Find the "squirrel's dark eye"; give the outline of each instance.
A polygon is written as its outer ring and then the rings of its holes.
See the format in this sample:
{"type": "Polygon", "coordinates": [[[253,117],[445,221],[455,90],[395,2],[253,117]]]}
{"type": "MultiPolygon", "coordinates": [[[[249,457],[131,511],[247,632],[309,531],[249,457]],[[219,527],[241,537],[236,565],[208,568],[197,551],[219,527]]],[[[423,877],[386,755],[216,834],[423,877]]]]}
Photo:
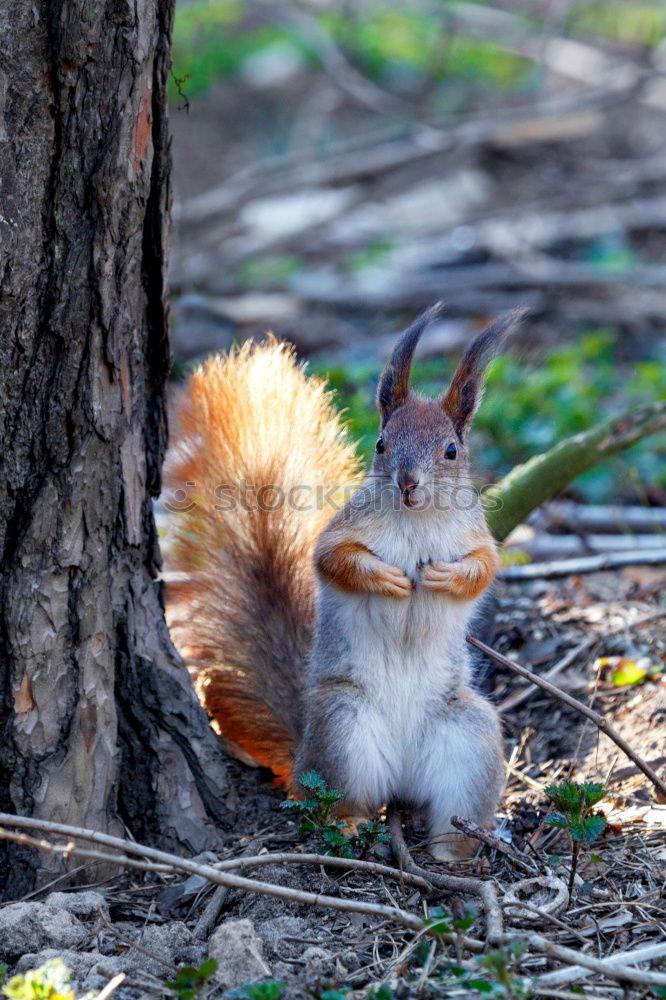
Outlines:
{"type": "Polygon", "coordinates": [[[377,440],[376,445],[376,452],[380,454],[384,453],[385,448],[384,443],[382,438],[381,437],[377,440]]]}
{"type": "Polygon", "coordinates": [[[445,454],[446,459],[453,460],[457,457],[457,449],[455,443],[450,443],[446,449],[445,454]]]}

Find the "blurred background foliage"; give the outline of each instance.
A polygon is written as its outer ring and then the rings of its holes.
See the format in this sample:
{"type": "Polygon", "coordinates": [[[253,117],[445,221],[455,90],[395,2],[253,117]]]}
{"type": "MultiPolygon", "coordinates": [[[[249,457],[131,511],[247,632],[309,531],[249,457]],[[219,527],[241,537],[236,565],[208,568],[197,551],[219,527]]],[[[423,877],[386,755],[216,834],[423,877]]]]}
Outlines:
{"type": "MultiPolygon", "coordinates": [[[[431,3],[373,3],[313,5],[312,15],[320,28],[345,49],[366,75],[390,85],[402,74],[412,78],[414,87],[435,81],[463,93],[469,83],[496,88],[526,87],[538,69],[531,60],[520,57],[492,37],[471,37],[451,30],[451,18],[465,6],[457,0],[435,0],[431,3]]],[[[296,27],[280,26],[280,18],[288,18],[289,10],[278,3],[260,6],[243,0],[196,0],[190,3],[181,1],[175,19],[173,48],[174,78],[188,80],[187,95],[193,98],[215,83],[241,73],[247,58],[280,41],[316,68],[321,63],[308,35],[296,27]]],[[[583,38],[614,40],[652,48],[666,37],[666,9],[663,3],[581,2],[567,4],[560,21],[566,34],[583,38]]],[[[549,12],[558,4],[535,4],[516,10],[514,14],[537,33],[545,28],[549,12]]],[[[174,80],[170,91],[173,99],[179,98],[174,80]]]]}
{"type": "MultiPolygon", "coordinates": [[[[635,403],[666,398],[666,366],[653,361],[637,363],[626,381],[618,366],[615,336],[603,331],[587,333],[574,343],[550,350],[535,367],[509,356],[498,358],[489,366],[487,390],[475,422],[473,452],[477,458],[475,471],[479,482],[490,482],[507,473],[513,466],[635,403]]],[[[643,503],[647,498],[640,482],[646,481],[666,488],[666,469],[656,461],[661,445],[644,440],[627,455],[620,456],[593,469],[577,479],[574,493],[590,501],[602,502],[614,497],[618,483],[643,503]]],[[[340,406],[345,410],[350,430],[367,462],[371,459],[379,426],[375,410],[368,405],[373,396],[379,372],[373,365],[331,366],[321,363],[313,365],[316,372],[328,379],[340,406]]],[[[414,363],[413,386],[427,395],[438,395],[456,364],[437,361],[414,363]]]]}
{"type": "MultiPolygon", "coordinates": [[[[570,0],[399,0],[179,0],[176,12],[170,92],[173,108],[176,195],[172,292],[176,378],[202,356],[272,327],[329,379],[365,457],[370,455],[377,430],[372,401],[377,375],[397,332],[423,307],[442,296],[449,307],[448,319],[424,344],[414,382],[426,392],[437,392],[470,337],[498,310],[526,302],[532,315],[512,354],[494,362],[475,434],[478,477],[488,481],[566,436],[633,405],[666,398],[666,268],[666,127],[666,3],[570,0]]],[[[660,435],[578,479],[571,494],[594,501],[666,502],[666,436],[660,435]]]]}

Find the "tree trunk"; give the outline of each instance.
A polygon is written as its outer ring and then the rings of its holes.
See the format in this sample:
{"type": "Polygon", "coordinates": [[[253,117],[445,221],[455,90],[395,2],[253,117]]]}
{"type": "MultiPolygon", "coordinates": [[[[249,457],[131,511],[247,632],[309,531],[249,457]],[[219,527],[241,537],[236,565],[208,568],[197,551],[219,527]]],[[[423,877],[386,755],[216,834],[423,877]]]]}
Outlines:
{"type": "MultiPolygon", "coordinates": [[[[228,782],[223,756],[168,635],[155,577],[160,559],[150,498],[158,494],[166,434],[165,383],[170,365],[164,292],[170,161],[165,96],[174,0],[108,0],[84,5],[68,0],[12,0],[0,11],[0,127],[0,531],[0,810],[120,833],[124,825],[138,839],[195,852],[219,843],[219,830],[234,819],[225,805],[228,782]]],[[[5,848],[0,857],[0,882],[10,899],[32,887],[55,861],[24,848],[5,848]]]]}

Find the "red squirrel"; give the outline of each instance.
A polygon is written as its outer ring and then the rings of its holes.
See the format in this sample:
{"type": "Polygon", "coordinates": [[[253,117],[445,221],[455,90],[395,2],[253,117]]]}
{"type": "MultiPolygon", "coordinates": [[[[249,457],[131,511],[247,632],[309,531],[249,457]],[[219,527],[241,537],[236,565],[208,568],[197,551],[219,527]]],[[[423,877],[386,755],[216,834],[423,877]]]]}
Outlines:
{"type": "Polygon", "coordinates": [[[450,824],[451,815],[460,814],[484,826],[492,826],[504,785],[503,747],[496,710],[473,688],[465,634],[477,601],[494,577],[499,560],[468,470],[468,431],[482,395],[484,369],[519,318],[518,311],[501,317],[476,338],[465,353],[447,390],[429,400],[410,389],[410,367],[418,340],[440,305],[423,313],[400,338],[379,380],[380,432],[370,473],[363,479],[356,454],[325,385],[298,366],[290,348],[272,338],[208,360],[192,376],[180,404],[175,445],[167,469],[172,489],[189,484],[187,501],[172,519],[176,538],[170,564],[188,579],[170,598],[173,638],[195,673],[200,697],[229,748],[242,758],[269,767],[292,794],[299,794],[298,775],[313,768],[344,794],[342,812],[365,816],[394,801],[425,811],[431,853],[440,860],[462,855],[471,846],[450,824]]]}

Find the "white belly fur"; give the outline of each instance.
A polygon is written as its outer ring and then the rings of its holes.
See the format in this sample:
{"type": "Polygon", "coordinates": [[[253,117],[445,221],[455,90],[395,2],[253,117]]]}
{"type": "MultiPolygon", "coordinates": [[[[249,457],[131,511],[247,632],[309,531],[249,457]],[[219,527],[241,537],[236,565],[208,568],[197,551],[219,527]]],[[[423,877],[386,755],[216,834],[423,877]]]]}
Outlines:
{"type": "Polygon", "coordinates": [[[359,793],[382,796],[387,780],[394,791],[405,794],[418,778],[419,770],[432,742],[432,706],[471,680],[465,636],[475,603],[423,590],[418,581],[418,565],[436,560],[452,561],[465,555],[463,538],[469,538],[469,529],[445,523],[434,530],[431,517],[418,515],[395,518],[390,529],[384,523],[381,540],[371,548],[384,561],[401,568],[416,582],[411,598],[391,598],[369,593],[349,595],[328,588],[320,611],[333,613],[337,627],[344,633],[347,648],[346,669],[365,690],[365,707],[356,734],[359,745],[347,748],[351,756],[364,761],[363,775],[359,774],[359,793]],[[381,756],[376,754],[376,748],[382,748],[381,756]]]}

